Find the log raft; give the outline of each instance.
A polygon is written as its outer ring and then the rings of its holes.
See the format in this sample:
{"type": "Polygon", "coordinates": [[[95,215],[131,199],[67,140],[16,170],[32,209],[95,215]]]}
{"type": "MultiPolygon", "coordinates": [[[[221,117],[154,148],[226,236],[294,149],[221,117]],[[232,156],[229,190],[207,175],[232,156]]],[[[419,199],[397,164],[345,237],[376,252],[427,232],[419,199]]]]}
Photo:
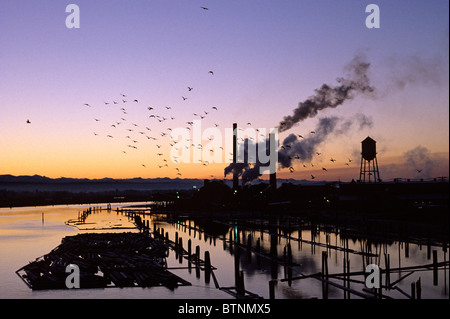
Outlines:
{"type": "Polygon", "coordinates": [[[170,247],[162,241],[141,233],[87,233],[63,238],[61,244],[50,252],[16,271],[17,275],[33,290],[50,289],[66,289],[66,279],[71,272],[66,272],[66,268],[70,263],[79,266],[80,288],[136,287],[143,287],[164,286],[171,289],[181,286],[191,285],[189,282],[175,275],[167,270],[166,259],[170,247]]]}

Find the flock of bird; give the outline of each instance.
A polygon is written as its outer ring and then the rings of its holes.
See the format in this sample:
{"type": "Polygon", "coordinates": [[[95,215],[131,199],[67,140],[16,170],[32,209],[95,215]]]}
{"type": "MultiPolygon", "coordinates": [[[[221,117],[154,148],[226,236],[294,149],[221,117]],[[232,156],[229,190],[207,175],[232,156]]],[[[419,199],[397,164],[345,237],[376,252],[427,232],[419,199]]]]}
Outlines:
{"type": "MultiPolygon", "coordinates": [[[[121,112],[120,117],[112,122],[107,123],[108,131],[101,133],[97,130],[92,133],[96,136],[111,139],[115,138],[121,140],[122,154],[126,155],[130,152],[140,150],[143,138],[147,143],[142,148],[148,149],[150,147],[154,148],[157,160],[156,165],[159,169],[165,168],[169,168],[172,163],[176,164],[179,163],[179,157],[172,155],[169,161],[163,150],[163,145],[169,145],[177,150],[179,149],[172,140],[168,141],[171,137],[172,127],[163,125],[165,123],[171,123],[175,118],[176,112],[172,106],[157,107],[151,106],[142,106],[140,100],[133,98],[129,98],[127,94],[121,93],[120,98],[107,102],[103,102],[103,107],[107,107],[110,111],[117,110],[121,112]],[[132,122],[128,119],[129,112],[138,110],[141,120],[132,122]],[[115,106],[115,110],[110,108],[115,106]],[[154,142],[154,144],[149,143],[154,142]]],[[[212,112],[217,112],[219,107],[213,106],[207,110],[203,110],[203,113],[193,113],[192,115],[202,119],[212,112]]],[[[194,121],[186,121],[186,129],[191,130],[194,121]]],[[[179,166],[174,168],[176,176],[182,176],[179,166]]],[[[93,121],[100,124],[104,120],[94,116],[93,121]]],[[[146,168],[152,164],[146,163],[139,163],[141,167],[146,168]]],[[[96,108],[92,105],[86,102],[83,106],[90,108],[96,108]]],[[[181,96],[182,102],[188,99],[187,94],[181,96]]],[[[193,87],[187,86],[187,93],[193,91],[193,87]]],[[[202,144],[196,145],[192,144],[193,147],[201,148],[202,144]]],[[[202,164],[205,166],[210,163],[205,160],[202,164]]],[[[102,109],[99,111],[104,112],[109,110],[102,109]]],[[[208,72],[213,75],[213,70],[208,72]]],[[[111,118],[108,113],[107,118],[111,118]]],[[[216,127],[220,125],[215,124],[216,127]]]]}

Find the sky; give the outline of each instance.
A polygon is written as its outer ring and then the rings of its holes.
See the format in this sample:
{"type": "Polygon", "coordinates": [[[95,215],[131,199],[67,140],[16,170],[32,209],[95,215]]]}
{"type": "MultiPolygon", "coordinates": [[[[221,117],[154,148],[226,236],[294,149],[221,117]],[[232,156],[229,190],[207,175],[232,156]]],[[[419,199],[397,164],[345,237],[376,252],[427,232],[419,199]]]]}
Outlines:
{"type": "Polygon", "coordinates": [[[301,179],[348,181],[359,178],[362,140],[369,136],[377,141],[377,157],[381,179],[406,178],[430,178],[449,175],[449,40],[449,4],[447,0],[417,1],[245,0],[175,0],[41,1],[1,0],[0,5],[0,174],[82,178],[157,178],[223,178],[230,156],[225,132],[236,122],[240,128],[274,129],[304,101],[313,96],[323,84],[333,87],[340,85],[337,79],[348,76],[348,64],[358,56],[371,65],[366,73],[374,92],[354,92],[340,105],[323,109],[279,134],[280,145],[291,134],[310,139],[324,119],[334,119],[337,123],[332,133],[320,139],[312,150],[315,156],[291,161],[291,168],[279,166],[279,177],[301,179]],[[180,139],[171,140],[170,135],[176,128],[189,128],[193,139],[193,128],[188,122],[200,120],[203,139],[190,145],[189,151],[209,143],[207,128],[222,134],[213,137],[223,148],[202,154],[199,162],[193,163],[194,155],[186,162],[170,157],[180,139]],[[368,28],[366,6],[371,3],[378,5],[380,28],[368,28]],[[79,28],[67,28],[66,19],[73,11],[65,12],[70,3],[79,7],[79,28]],[[207,154],[218,155],[214,163],[207,154]]]}

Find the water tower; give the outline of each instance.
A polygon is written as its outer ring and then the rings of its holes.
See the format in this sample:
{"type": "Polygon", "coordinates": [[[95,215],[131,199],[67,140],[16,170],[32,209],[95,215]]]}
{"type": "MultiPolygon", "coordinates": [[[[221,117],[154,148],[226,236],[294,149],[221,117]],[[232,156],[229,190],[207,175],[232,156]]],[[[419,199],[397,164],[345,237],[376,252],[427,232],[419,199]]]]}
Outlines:
{"type": "Polygon", "coordinates": [[[376,155],[377,154],[376,149],[376,141],[369,137],[362,141],[361,163],[360,170],[360,179],[359,177],[360,182],[364,183],[368,180],[368,183],[375,182],[373,183],[381,182],[376,155]]]}

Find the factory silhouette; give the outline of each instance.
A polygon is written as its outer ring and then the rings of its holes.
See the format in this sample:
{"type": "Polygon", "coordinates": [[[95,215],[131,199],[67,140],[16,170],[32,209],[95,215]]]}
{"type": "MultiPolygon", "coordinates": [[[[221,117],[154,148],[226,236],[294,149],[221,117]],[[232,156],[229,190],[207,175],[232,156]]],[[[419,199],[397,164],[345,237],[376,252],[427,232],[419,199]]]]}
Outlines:
{"type": "MultiPolygon", "coordinates": [[[[376,141],[369,136],[361,142],[361,158],[359,179],[348,182],[333,182],[317,184],[301,185],[289,182],[279,183],[277,179],[276,173],[271,173],[268,181],[254,184],[246,182],[234,156],[233,183],[231,187],[221,180],[205,180],[203,187],[198,189],[191,195],[180,193],[170,209],[208,214],[212,215],[231,211],[240,212],[244,211],[262,212],[274,215],[293,215],[328,223],[338,223],[343,221],[353,223],[365,222],[370,219],[375,219],[393,222],[400,227],[403,222],[408,222],[430,226],[427,231],[437,230],[448,236],[448,212],[449,184],[447,179],[441,178],[414,181],[397,179],[393,181],[384,182],[381,178],[377,157],[376,141]]],[[[233,148],[236,154],[237,146],[237,140],[235,135],[233,141],[233,148]]]]}

